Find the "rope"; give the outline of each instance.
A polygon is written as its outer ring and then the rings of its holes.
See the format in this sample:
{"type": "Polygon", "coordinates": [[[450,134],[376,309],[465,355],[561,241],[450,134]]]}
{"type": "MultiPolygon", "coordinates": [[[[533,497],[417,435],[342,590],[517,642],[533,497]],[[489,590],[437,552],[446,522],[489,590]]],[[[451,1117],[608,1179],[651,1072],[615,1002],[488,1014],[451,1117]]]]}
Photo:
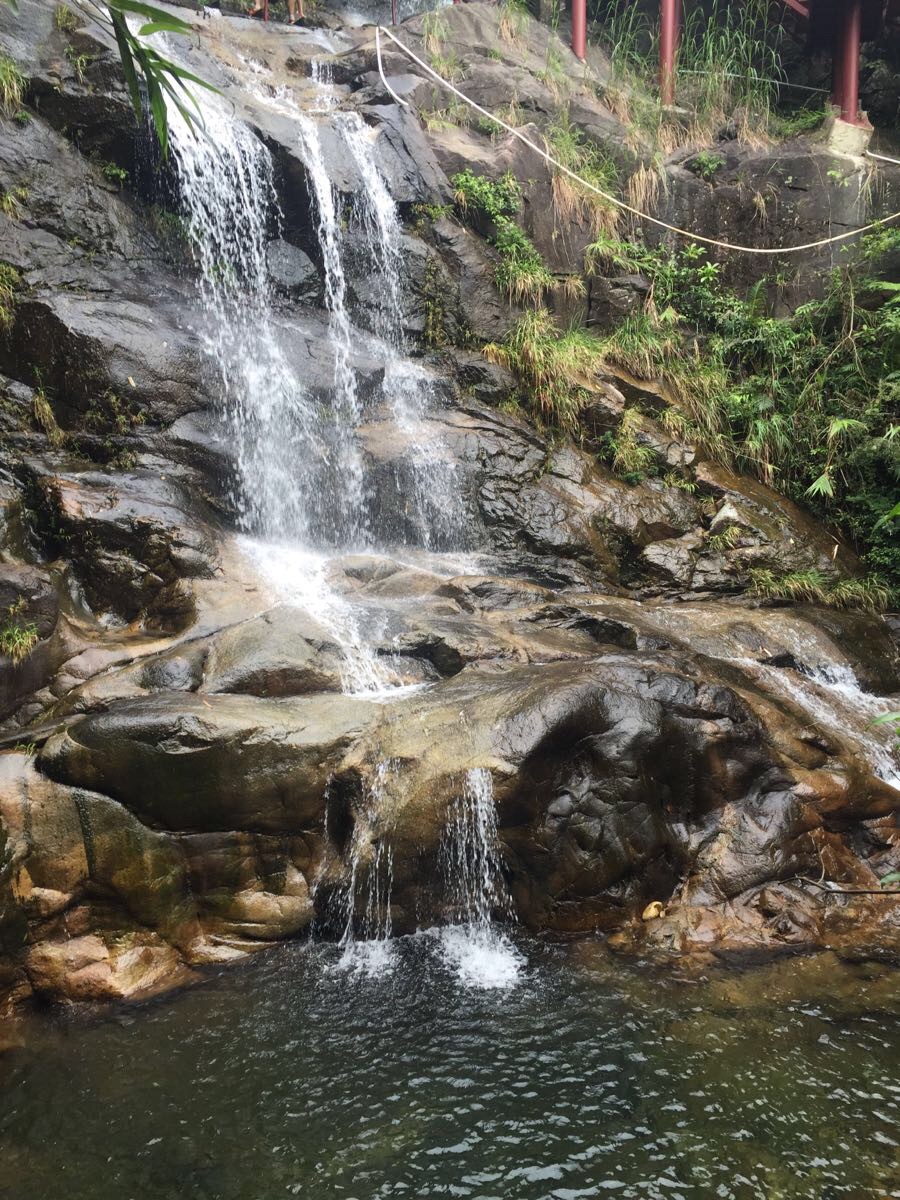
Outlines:
{"type": "MultiPolygon", "coordinates": [[[[824,95],[829,94],[829,89],[801,84],[769,77],[757,77],[758,82],[772,84],[780,88],[786,87],[824,95]]],[[[699,75],[720,77],[730,79],[745,79],[744,75],[731,72],[718,72],[696,69],[691,69],[679,67],[677,72],[682,75],[699,75]]]]}
{"type": "Polygon", "coordinates": [[[477,103],[440,75],[388,30],[383,27],[376,27],[376,46],[379,50],[379,70],[386,89],[397,98],[386,82],[381,65],[378,31],[382,32],[411,60],[427,72],[436,82],[489,120],[503,128],[561,172],[615,206],[646,222],[690,240],[730,251],[766,256],[777,256],[808,251],[847,240],[880,228],[900,218],[900,211],[850,231],[811,242],[780,248],[764,248],[745,246],[709,237],[686,230],[643,212],[580,176],[533,142],[523,133],[477,103]]]}
{"type": "Polygon", "coordinates": [[[389,84],[385,76],[383,68],[380,38],[380,26],[375,26],[375,38],[377,62],[379,74],[382,82],[386,90],[396,103],[403,107],[409,107],[408,102],[399,97],[389,84]]]}
{"type": "Polygon", "coordinates": [[[813,886],[831,895],[900,895],[900,889],[868,888],[845,888],[835,883],[818,881],[807,877],[797,876],[798,880],[813,886]]]}

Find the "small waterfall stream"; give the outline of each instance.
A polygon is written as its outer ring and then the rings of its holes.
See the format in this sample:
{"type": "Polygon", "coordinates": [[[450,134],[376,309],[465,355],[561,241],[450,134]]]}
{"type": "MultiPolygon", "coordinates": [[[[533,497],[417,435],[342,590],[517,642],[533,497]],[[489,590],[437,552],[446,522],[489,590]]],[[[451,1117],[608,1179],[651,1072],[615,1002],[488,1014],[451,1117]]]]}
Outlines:
{"type": "Polygon", "coordinates": [[[392,959],[392,933],[391,896],[393,880],[393,852],[389,841],[384,835],[372,837],[373,826],[377,822],[389,778],[396,773],[397,764],[390,760],[382,760],[377,765],[367,793],[364,820],[356,819],[349,849],[349,878],[339,899],[343,921],[340,945],[343,951],[338,966],[376,976],[390,966],[392,959]],[[362,918],[357,915],[360,896],[365,896],[362,918]]]}
{"type": "Polygon", "coordinates": [[[451,806],[441,852],[443,883],[452,908],[451,924],[442,930],[440,936],[445,957],[462,981],[484,987],[504,987],[516,981],[521,969],[521,958],[510,940],[493,922],[497,913],[509,918],[513,916],[512,902],[502,872],[491,774],[486,768],[474,768],[467,771],[462,791],[451,806]]]}

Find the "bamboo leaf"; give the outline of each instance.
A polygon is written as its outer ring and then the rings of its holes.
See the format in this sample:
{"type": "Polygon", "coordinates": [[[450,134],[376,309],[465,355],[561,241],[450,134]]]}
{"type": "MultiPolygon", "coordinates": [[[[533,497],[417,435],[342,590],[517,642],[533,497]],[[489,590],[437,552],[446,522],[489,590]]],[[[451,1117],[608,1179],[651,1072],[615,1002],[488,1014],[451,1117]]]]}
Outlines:
{"type": "Polygon", "coordinates": [[[111,11],[110,15],[119,50],[122,67],[132,104],[136,115],[140,118],[142,111],[142,103],[139,84],[130,45],[129,34],[125,21],[121,14],[111,11]]]}
{"type": "Polygon", "coordinates": [[[830,498],[834,498],[834,489],[832,481],[828,472],[824,472],[806,489],[805,494],[809,496],[826,496],[830,498]]]}
{"type": "Polygon", "coordinates": [[[129,13],[139,16],[143,16],[152,21],[165,23],[172,27],[170,31],[190,34],[191,26],[182,20],[155,6],[143,3],[138,0],[106,0],[107,6],[110,10],[115,9],[123,13],[129,13]]]}
{"type": "Polygon", "coordinates": [[[858,432],[866,429],[865,423],[857,419],[851,418],[835,418],[830,421],[827,437],[828,441],[832,442],[845,434],[858,432]]]}

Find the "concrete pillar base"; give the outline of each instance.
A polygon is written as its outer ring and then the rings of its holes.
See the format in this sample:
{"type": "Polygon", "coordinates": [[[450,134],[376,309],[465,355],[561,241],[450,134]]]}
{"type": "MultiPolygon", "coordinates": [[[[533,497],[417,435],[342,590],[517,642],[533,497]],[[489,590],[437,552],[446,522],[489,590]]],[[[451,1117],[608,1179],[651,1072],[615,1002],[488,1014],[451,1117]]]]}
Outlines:
{"type": "Polygon", "coordinates": [[[853,157],[863,157],[871,141],[873,129],[866,118],[864,124],[852,124],[836,116],[827,119],[825,126],[825,138],[828,149],[837,154],[853,157]]]}

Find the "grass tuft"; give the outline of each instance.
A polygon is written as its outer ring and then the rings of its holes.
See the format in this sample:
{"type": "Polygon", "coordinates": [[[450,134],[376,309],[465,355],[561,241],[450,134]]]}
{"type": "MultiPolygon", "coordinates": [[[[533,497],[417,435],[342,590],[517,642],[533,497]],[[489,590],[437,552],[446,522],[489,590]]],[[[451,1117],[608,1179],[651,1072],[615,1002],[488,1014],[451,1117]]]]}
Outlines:
{"type": "Polygon", "coordinates": [[[830,579],[817,569],[810,569],[777,576],[769,570],[757,569],[751,572],[751,594],[767,599],[778,600],[790,600],[844,609],[857,609],[869,612],[878,612],[886,610],[892,601],[892,590],[877,579],[871,577],[862,579],[848,578],[830,579]]]}
{"type": "Polygon", "coordinates": [[[9,657],[16,666],[29,657],[39,640],[37,628],[33,622],[25,621],[22,616],[25,610],[25,600],[21,597],[7,608],[5,618],[0,627],[0,654],[9,657]]]}
{"type": "Polygon", "coordinates": [[[571,327],[563,332],[547,309],[537,308],[524,314],[511,329],[502,343],[492,343],[485,346],[483,352],[489,361],[503,365],[517,376],[524,388],[532,409],[567,432],[575,431],[578,416],[589,399],[592,377],[599,363],[598,346],[595,338],[583,329],[571,327]]]}
{"type": "Polygon", "coordinates": [[[27,82],[26,77],[13,60],[7,55],[0,53],[0,115],[8,118],[15,117],[20,110],[27,82]]]}
{"type": "Polygon", "coordinates": [[[9,264],[0,262],[0,331],[9,329],[13,323],[16,298],[16,293],[21,283],[21,277],[18,271],[9,264]]]}
{"type": "Polygon", "coordinates": [[[466,169],[453,177],[454,201],[461,217],[481,227],[488,241],[498,253],[499,261],[495,270],[495,284],[514,302],[537,302],[556,282],[533,243],[514,219],[521,207],[521,193],[517,182],[510,173],[495,181],[466,169]]]}
{"type": "Polygon", "coordinates": [[[55,415],[46,393],[42,387],[38,387],[34,394],[32,405],[32,410],[35,421],[46,435],[52,447],[59,448],[65,443],[66,435],[57,423],[55,415]]]}
{"type": "MultiPolygon", "coordinates": [[[[573,123],[567,109],[559,113],[543,133],[547,150],[564,166],[603,191],[613,193],[618,181],[618,173],[614,162],[598,147],[587,139],[573,123]]],[[[552,184],[554,206],[558,219],[566,225],[577,219],[590,222],[594,235],[611,234],[616,229],[619,213],[618,207],[554,166],[552,184]]]]}
{"type": "Polygon", "coordinates": [[[54,13],[54,24],[57,30],[65,34],[70,34],[78,28],[78,19],[75,13],[65,4],[59,4],[54,13]]]}

